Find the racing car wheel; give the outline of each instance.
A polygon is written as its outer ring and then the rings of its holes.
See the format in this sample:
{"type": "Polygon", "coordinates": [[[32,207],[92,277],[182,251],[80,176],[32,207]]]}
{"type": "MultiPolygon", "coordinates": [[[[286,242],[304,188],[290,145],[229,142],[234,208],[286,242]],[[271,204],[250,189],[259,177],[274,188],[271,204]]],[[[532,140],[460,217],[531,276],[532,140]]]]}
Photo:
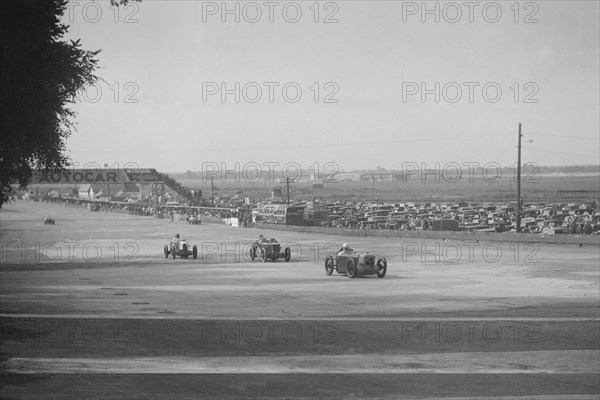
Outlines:
{"type": "Polygon", "coordinates": [[[332,275],[334,268],[334,261],[332,256],[327,256],[327,258],[325,260],[325,270],[327,275],[332,275]]]}
{"type": "Polygon", "coordinates": [[[377,262],[378,272],[377,270],[377,275],[379,278],[383,278],[386,274],[387,268],[387,259],[386,261],[385,257],[381,257],[377,262]]]}
{"type": "Polygon", "coordinates": [[[354,278],[356,275],[356,270],[357,268],[354,259],[350,258],[347,263],[346,270],[347,276],[350,278],[354,278]]]}

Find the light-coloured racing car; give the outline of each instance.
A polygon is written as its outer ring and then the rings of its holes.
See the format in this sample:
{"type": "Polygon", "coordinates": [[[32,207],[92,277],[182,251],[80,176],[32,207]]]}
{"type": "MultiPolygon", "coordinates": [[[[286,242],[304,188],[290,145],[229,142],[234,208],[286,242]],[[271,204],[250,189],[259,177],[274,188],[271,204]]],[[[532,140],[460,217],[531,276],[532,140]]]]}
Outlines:
{"type": "Polygon", "coordinates": [[[198,254],[198,250],[196,245],[190,246],[186,239],[177,240],[171,241],[171,243],[164,246],[164,254],[166,259],[170,256],[174,259],[178,256],[182,258],[187,258],[191,255],[193,259],[196,259],[198,254]]]}
{"type": "Polygon", "coordinates": [[[325,265],[325,270],[327,275],[332,275],[334,270],[340,274],[346,274],[349,278],[353,278],[356,276],[376,274],[379,278],[383,278],[386,274],[387,270],[387,261],[385,257],[366,253],[362,253],[354,252],[356,253],[332,255],[327,256],[324,263],[325,265]]]}

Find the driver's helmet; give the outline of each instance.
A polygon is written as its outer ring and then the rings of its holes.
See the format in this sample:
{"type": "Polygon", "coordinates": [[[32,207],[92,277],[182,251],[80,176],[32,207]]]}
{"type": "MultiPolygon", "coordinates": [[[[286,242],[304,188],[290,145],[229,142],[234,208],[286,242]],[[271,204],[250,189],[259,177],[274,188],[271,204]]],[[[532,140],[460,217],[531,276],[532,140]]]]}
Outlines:
{"type": "Polygon", "coordinates": [[[179,239],[180,238],[180,234],[178,232],[175,236],[175,238],[179,239]]]}
{"type": "Polygon", "coordinates": [[[350,248],[348,244],[349,243],[345,243],[342,245],[342,249],[346,250],[350,248]]]}

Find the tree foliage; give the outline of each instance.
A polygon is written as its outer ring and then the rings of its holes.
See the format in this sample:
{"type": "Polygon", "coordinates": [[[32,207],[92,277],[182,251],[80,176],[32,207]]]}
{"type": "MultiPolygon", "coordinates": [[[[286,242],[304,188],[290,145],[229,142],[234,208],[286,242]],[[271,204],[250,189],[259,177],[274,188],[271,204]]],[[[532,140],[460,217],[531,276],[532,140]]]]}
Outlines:
{"type": "Polygon", "coordinates": [[[1,180],[0,207],[13,197],[14,186],[24,189],[31,180],[33,170],[56,171],[68,166],[69,160],[65,153],[65,141],[75,129],[74,122],[75,114],[70,107],[75,101],[77,93],[93,83],[98,79],[94,74],[97,64],[96,56],[100,51],[87,51],[82,48],[80,41],[67,41],[63,39],[69,28],[60,21],[67,7],[67,0],[23,0],[2,2],[1,81],[0,111],[2,139],[0,143],[0,162],[1,180]]]}

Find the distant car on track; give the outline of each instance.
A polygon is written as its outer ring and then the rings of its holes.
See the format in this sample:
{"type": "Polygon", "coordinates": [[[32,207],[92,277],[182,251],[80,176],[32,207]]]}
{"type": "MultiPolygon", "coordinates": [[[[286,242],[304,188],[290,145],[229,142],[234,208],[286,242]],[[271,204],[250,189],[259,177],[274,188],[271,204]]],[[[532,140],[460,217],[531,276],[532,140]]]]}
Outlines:
{"type": "Polygon", "coordinates": [[[289,247],[285,247],[282,253],[281,248],[281,244],[277,240],[272,238],[267,241],[257,241],[253,243],[250,252],[250,257],[253,262],[257,258],[265,262],[269,259],[273,261],[277,260],[279,258],[284,258],[286,262],[289,262],[291,258],[291,251],[289,247]]]}
{"type": "Polygon", "coordinates": [[[325,265],[325,270],[327,275],[332,275],[334,270],[340,274],[346,274],[349,278],[353,278],[356,276],[377,274],[378,278],[382,278],[386,275],[387,269],[387,261],[385,257],[366,253],[356,253],[332,255],[327,256],[324,263],[325,265]]]}
{"type": "Polygon", "coordinates": [[[45,225],[48,224],[54,225],[55,224],[55,220],[52,218],[48,216],[44,219],[44,223],[45,225]]]}
{"type": "Polygon", "coordinates": [[[175,240],[171,241],[171,243],[164,246],[164,254],[166,259],[170,256],[174,259],[178,256],[182,258],[187,258],[191,255],[193,259],[196,259],[198,254],[198,250],[196,245],[190,246],[186,239],[179,240],[175,240]]]}
{"type": "Polygon", "coordinates": [[[200,217],[194,216],[190,216],[187,220],[188,224],[195,224],[200,225],[201,223],[200,217]]]}

